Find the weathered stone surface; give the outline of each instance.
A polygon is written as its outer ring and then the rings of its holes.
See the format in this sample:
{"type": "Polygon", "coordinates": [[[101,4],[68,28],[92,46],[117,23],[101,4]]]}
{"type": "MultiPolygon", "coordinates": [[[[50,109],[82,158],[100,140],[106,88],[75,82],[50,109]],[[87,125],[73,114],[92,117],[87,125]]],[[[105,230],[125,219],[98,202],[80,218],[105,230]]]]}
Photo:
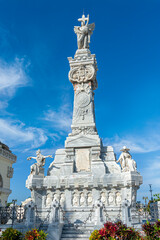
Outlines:
{"type": "Polygon", "coordinates": [[[76,172],[86,171],[86,172],[90,171],[91,166],[90,161],[90,149],[84,148],[79,148],[81,149],[76,149],[76,158],[75,162],[76,172]]]}

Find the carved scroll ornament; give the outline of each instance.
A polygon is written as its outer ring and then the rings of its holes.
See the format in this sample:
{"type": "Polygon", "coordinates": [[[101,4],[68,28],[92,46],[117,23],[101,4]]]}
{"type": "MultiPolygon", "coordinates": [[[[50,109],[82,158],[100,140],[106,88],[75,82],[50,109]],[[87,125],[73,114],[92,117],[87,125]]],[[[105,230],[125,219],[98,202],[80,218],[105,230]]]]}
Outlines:
{"type": "Polygon", "coordinates": [[[88,65],[82,65],[78,67],[76,67],[70,70],[69,75],[69,80],[73,83],[83,83],[88,81],[95,80],[95,69],[92,65],[86,66],[88,65]]]}

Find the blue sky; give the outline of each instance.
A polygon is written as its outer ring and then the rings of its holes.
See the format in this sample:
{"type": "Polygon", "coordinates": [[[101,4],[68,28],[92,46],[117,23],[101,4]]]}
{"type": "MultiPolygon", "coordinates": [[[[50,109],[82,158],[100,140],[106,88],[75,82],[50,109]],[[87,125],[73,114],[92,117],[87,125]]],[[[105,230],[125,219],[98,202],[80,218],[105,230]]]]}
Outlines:
{"type": "MultiPolygon", "coordinates": [[[[149,183],[153,183],[153,193],[160,192],[160,89],[160,17],[159,13],[160,2],[155,0],[141,0],[127,1],[120,0],[79,1],[27,0],[0,0],[0,140],[7,144],[17,156],[17,162],[14,166],[14,176],[11,182],[12,193],[8,200],[15,198],[21,201],[30,196],[30,192],[25,187],[25,182],[30,171],[30,166],[34,161],[27,162],[26,158],[31,155],[35,155],[35,151],[40,148],[44,154],[53,154],[57,148],[62,148],[66,137],[70,131],[73,103],[73,92],[72,85],[68,79],[69,64],[67,58],[74,55],[77,48],[76,41],[76,36],[73,30],[74,26],[79,24],[77,20],[82,14],[84,9],[85,14],[90,14],[90,22],[95,22],[96,28],[91,38],[90,51],[96,54],[98,65],[97,81],[99,86],[95,93],[95,101],[96,121],[98,132],[105,145],[112,145],[118,157],[122,146],[126,145],[130,148],[133,158],[137,161],[138,169],[144,177],[144,183],[138,193],[138,200],[149,194],[149,183]]],[[[52,160],[47,159],[46,169],[52,160]]]]}

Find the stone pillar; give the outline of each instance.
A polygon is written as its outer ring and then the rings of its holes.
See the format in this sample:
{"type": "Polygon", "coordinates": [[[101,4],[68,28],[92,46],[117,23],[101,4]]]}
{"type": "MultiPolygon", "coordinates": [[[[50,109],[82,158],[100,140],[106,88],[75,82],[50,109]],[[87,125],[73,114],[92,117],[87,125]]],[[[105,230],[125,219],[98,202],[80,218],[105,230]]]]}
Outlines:
{"type": "Polygon", "coordinates": [[[101,214],[102,204],[101,202],[97,200],[95,203],[95,213],[94,220],[94,224],[96,227],[97,228],[101,228],[103,226],[103,222],[101,218],[101,214]]]}
{"type": "Polygon", "coordinates": [[[35,207],[33,203],[30,203],[25,206],[26,210],[26,217],[25,215],[26,219],[25,224],[28,228],[30,226],[34,227],[35,223],[35,207]]]}
{"type": "Polygon", "coordinates": [[[122,222],[128,226],[131,226],[131,219],[130,208],[130,204],[128,200],[126,199],[125,199],[122,204],[122,222]]]}
{"type": "Polygon", "coordinates": [[[97,82],[96,78],[97,66],[96,59],[94,54],[91,55],[90,50],[88,49],[80,49],[82,50],[77,50],[73,60],[71,57],[68,58],[70,65],[69,79],[73,85],[74,91],[74,105],[72,126],[72,135],[75,135],[81,133],[88,134],[92,134],[97,132],[95,122],[94,96],[94,92],[93,92],[97,87],[97,82]]]}
{"type": "Polygon", "coordinates": [[[59,206],[57,205],[59,205],[57,201],[55,200],[54,199],[50,214],[49,221],[50,224],[57,222],[59,222],[59,206]]]}

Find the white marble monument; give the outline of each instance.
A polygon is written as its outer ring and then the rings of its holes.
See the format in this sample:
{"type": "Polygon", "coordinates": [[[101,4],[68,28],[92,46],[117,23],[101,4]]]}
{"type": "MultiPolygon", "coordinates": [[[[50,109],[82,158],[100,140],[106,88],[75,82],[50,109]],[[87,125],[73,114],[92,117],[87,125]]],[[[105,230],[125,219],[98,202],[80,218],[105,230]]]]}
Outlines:
{"type": "MultiPolygon", "coordinates": [[[[126,209],[122,209],[127,201],[127,206],[132,207],[136,202],[136,197],[137,191],[142,182],[142,178],[140,174],[137,170],[136,163],[132,158],[127,147],[123,147],[122,152],[117,162],[115,154],[111,146],[104,146],[101,139],[98,134],[95,121],[94,92],[98,86],[96,77],[97,69],[97,63],[95,54],[91,54],[89,47],[90,37],[95,27],[95,23],[89,24],[89,14],[86,18],[83,14],[81,18],[77,20],[81,22],[81,26],[74,27],[74,30],[77,35],[78,50],[76,52],[74,58],[70,57],[68,58],[70,66],[69,79],[73,86],[74,92],[74,104],[72,126],[71,124],[72,131],[66,139],[64,149],[57,149],[54,160],[49,167],[47,176],[44,176],[43,164],[38,165],[38,158],[36,158],[37,164],[32,165],[30,174],[27,180],[26,185],[31,191],[32,200],[37,206],[41,214],[41,218],[45,219],[48,209],[52,208],[49,223],[48,234],[48,239],[65,239],[68,233],[69,225],[90,228],[91,231],[101,225],[108,220],[114,221],[118,219],[129,222],[131,217],[126,216],[126,209]]],[[[84,233],[83,239],[88,239],[88,235],[84,233]]]]}

